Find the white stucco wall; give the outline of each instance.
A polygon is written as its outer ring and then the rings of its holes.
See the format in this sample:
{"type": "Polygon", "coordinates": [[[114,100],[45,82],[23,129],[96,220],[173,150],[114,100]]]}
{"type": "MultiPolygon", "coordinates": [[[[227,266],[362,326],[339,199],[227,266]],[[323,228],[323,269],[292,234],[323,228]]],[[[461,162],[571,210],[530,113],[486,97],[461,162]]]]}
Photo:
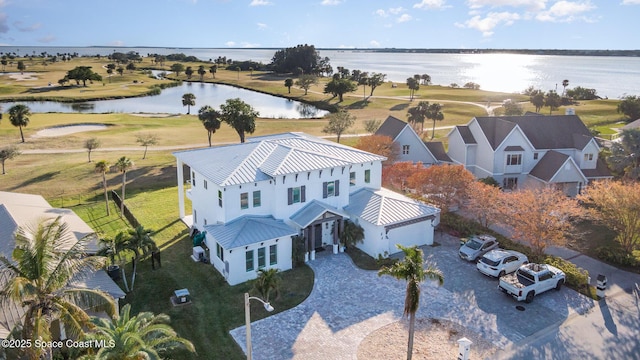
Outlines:
{"type": "Polygon", "coordinates": [[[434,227],[432,225],[432,221],[429,220],[397,228],[392,229],[386,234],[385,238],[387,241],[389,254],[393,254],[401,251],[396,247],[396,243],[406,247],[416,245],[420,246],[433,244],[434,227]]]}

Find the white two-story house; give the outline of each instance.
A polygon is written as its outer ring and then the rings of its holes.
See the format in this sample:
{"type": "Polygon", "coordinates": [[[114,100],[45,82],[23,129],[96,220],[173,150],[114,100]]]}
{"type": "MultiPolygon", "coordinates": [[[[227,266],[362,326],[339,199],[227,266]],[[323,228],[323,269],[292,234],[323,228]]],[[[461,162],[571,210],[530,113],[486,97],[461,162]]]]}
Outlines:
{"type": "Polygon", "coordinates": [[[575,196],[590,180],[612,177],[604,161],[598,158],[600,147],[596,140],[577,115],[561,115],[545,116],[537,114],[523,116],[474,117],[467,125],[455,127],[448,135],[449,142],[448,153],[449,157],[458,164],[462,164],[478,178],[492,177],[498,181],[504,189],[553,185],[561,189],[569,196],[575,196]]]}
{"type": "Polygon", "coordinates": [[[365,231],[365,241],[358,246],[373,257],[398,252],[394,244],[423,245],[433,243],[433,227],[439,222],[439,209],[423,204],[381,188],[381,163],[384,157],[301,133],[286,133],[252,138],[245,143],[218,147],[176,152],[179,190],[179,205],[180,217],[200,231],[206,231],[205,244],[209,250],[208,261],[233,285],[255,278],[257,269],[276,268],[283,271],[292,268],[292,236],[304,235],[305,259],[314,260],[316,249],[328,248],[338,252],[339,236],[347,219],[361,225],[365,231]],[[185,195],[192,203],[192,215],[185,214],[185,195]]]}

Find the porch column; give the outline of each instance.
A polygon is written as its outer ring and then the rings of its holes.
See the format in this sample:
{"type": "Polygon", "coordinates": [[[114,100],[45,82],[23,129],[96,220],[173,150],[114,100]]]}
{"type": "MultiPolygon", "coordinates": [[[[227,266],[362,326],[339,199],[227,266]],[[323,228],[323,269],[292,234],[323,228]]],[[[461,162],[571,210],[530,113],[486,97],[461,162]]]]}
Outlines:
{"type": "Polygon", "coordinates": [[[333,252],[334,254],[338,254],[339,250],[339,236],[338,238],[339,227],[342,220],[337,218],[334,222],[333,229],[333,252]]]}
{"type": "MultiPolygon", "coordinates": [[[[341,219],[339,225],[339,234],[342,234],[344,231],[344,224],[345,220],[343,219],[341,219]]],[[[344,248],[342,248],[341,251],[344,251],[344,248]]]]}
{"type": "Polygon", "coordinates": [[[305,227],[303,231],[304,241],[304,251],[305,249],[304,260],[306,264],[309,260],[309,248],[308,244],[309,238],[309,227],[305,227]]]}
{"type": "Polygon", "coordinates": [[[184,191],[184,181],[183,168],[183,164],[181,160],[177,159],[177,179],[178,187],[179,215],[180,219],[185,219],[185,214],[184,191]]]}
{"type": "Polygon", "coordinates": [[[315,229],[317,225],[312,225],[311,227],[311,231],[310,250],[311,250],[310,255],[310,260],[315,260],[315,233],[316,233],[315,229]]]}

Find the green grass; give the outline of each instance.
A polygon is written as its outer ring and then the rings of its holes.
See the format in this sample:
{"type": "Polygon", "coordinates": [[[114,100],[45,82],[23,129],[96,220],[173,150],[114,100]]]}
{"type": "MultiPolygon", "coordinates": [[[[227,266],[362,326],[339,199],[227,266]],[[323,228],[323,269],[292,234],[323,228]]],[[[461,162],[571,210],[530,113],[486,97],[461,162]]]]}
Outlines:
{"type": "MultiPolygon", "coordinates": [[[[160,188],[133,191],[125,202],[143,225],[155,231],[152,236],[161,250],[162,268],[152,270],[150,258],[143,260],[139,265],[134,289],[120,304],[131,304],[133,312],[149,311],[168,314],[172,320],[172,325],[179,335],[193,342],[198,354],[180,353],[177,359],[210,359],[214,352],[218,358],[231,359],[241,359],[245,356],[229,334],[230,330],[244,324],[243,293],[251,292],[252,282],[229,287],[221,275],[210,265],[193,262],[190,257],[192,253],[192,244],[188,234],[188,228],[178,219],[177,204],[177,187],[164,187],[160,188]],[[194,303],[185,306],[173,307],[169,300],[174,290],[188,288],[194,303]]],[[[310,294],[313,286],[313,272],[309,267],[305,266],[282,273],[282,284],[280,296],[270,301],[275,309],[274,314],[296,306],[310,294]]],[[[92,202],[72,208],[93,227],[106,228],[107,224],[118,223],[123,224],[115,211],[107,218],[103,202],[92,202]]],[[[252,303],[252,321],[258,320],[268,315],[260,305],[252,303]]],[[[125,268],[130,280],[132,267],[129,262],[125,268]]],[[[108,225],[112,230],[117,232],[118,226],[108,225]]]]}

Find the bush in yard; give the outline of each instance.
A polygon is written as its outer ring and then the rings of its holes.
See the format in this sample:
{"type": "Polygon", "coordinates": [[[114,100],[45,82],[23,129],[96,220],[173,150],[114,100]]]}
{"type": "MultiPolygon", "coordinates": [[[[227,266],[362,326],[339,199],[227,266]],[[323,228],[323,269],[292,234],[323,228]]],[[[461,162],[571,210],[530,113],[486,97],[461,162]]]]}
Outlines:
{"type": "Polygon", "coordinates": [[[441,226],[447,230],[455,232],[457,236],[464,237],[468,237],[472,235],[478,234],[480,230],[480,226],[476,221],[468,219],[456,214],[447,212],[442,214],[440,222],[441,226]]]}
{"type": "Polygon", "coordinates": [[[601,246],[596,249],[598,258],[607,262],[624,266],[633,267],[640,267],[640,261],[631,253],[627,252],[620,248],[613,248],[606,246],[601,246]]]}
{"type": "Polygon", "coordinates": [[[587,270],[578,267],[574,264],[569,261],[563,259],[558,257],[553,256],[549,256],[545,259],[544,263],[554,266],[561,270],[565,273],[566,277],[566,284],[574,288],[581,288],[588,285],[588,280],[589,274],[587,270]]]}

